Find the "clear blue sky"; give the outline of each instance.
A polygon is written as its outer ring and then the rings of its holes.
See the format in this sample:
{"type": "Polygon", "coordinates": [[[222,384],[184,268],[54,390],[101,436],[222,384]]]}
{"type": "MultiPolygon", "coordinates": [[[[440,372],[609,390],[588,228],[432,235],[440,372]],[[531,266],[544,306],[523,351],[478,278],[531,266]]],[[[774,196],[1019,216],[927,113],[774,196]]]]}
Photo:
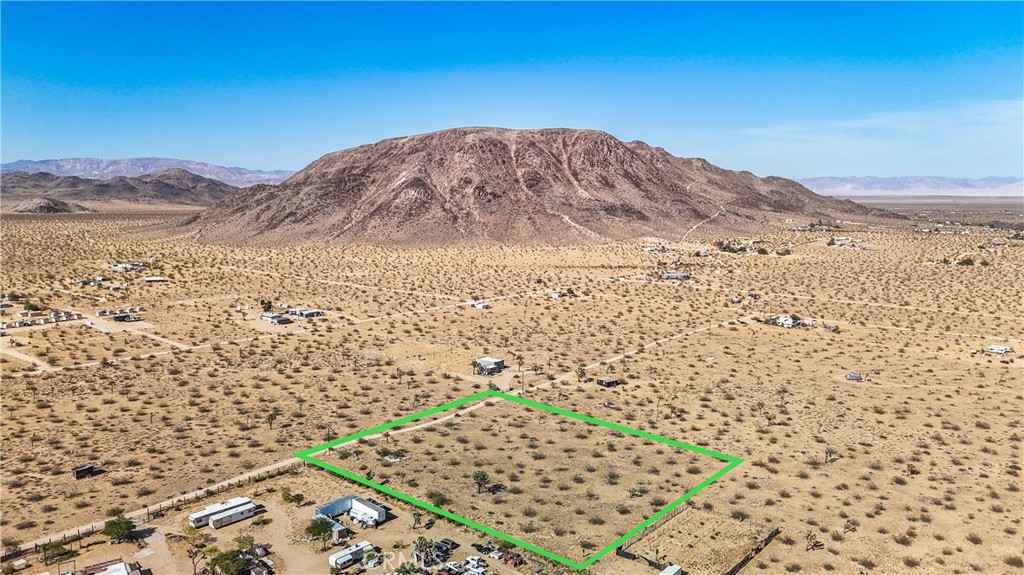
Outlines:
{"type": "Polygon", "coordinates": [[[72,157],[174,157],[262,169],[298,169],[325,153],[385,138],[468,125],[602,129],[624,140],[640,139],[681,156],[700,156],[724,167],[792,177],[831,175],[1022,176],[1024,165],[1024,3],[451,3],[4,3],[0,4],[2,62],[2,161],[72,157]]]}

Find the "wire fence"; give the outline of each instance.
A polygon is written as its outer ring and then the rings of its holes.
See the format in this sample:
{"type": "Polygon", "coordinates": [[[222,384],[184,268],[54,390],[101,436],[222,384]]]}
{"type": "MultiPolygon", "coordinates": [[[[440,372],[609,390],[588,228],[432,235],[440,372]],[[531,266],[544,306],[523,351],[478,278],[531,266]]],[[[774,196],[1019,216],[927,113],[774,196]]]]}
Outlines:
{"type": "MultiPolygon", "coordinates": [[[[305,462],[298,461],[271,470],[250,475],[240,479],[223,483],[139,510],[129,514],[136,526],[140,527],[162,516],[168,510],[179,511],[185,506],[207,499],[227,491],[289,473],[306,466],[305,462]]],[[[42,542],[37,541],[30,544],[22,544],[17,550],[4,548],[0,556],[0,561],[12,560],[29,554],[41,552],[46,546],[57,543],[63,546],[82,540],[103,530],[105,522],[98,522],[75,530],[75,532],[66,532],[42,542]]]]}

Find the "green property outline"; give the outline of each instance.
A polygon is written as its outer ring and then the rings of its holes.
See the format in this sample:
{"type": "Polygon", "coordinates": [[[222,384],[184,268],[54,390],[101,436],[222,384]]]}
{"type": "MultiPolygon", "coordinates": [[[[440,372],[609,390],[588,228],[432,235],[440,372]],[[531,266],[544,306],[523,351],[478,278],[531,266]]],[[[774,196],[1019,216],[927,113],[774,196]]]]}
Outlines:
{"type": "Polygon", "coordinates": [[[612,551],[624,542],[658,520],[742,463],[742,459],[618,424],[602,420],[561,408],[493,390],[487,390],[416,413],[295,453],[295,457],[391,496],[523,548],[577,570],[582,571],[612,551]],[[626,533],[581,563],[564,557],[456,514],[313,457],[313,454],[403,425],[448,410],[489,397],[502,399],[618,431],[725,461],[727,465],[626,533]]]}

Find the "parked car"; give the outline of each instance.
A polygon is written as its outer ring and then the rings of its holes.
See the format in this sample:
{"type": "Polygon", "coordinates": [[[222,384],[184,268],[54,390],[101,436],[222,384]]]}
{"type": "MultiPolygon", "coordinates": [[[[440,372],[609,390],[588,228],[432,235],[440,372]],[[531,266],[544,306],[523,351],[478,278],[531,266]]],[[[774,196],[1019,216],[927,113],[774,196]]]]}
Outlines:
{"type": "Polygon", "coordinates": [[[457,549],[460,545],[452,539],[448,538],[444,538],[439,542],[445,545],[452,550],[457,549]]]}
{"type": "Polygon", "coordinates": [[[495,559],[497,560],[501,560],[504,554],[503,550],[498,549],[494,549],[489,555],[490,557],[495,559]]]}

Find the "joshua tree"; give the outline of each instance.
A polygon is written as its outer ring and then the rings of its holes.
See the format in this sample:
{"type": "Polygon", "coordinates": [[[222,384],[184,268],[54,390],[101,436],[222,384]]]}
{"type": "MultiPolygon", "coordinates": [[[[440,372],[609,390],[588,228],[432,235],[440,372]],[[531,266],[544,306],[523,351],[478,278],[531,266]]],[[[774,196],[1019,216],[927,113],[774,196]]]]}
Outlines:
{"type": "Polygon", "coordinates": [[[476,484],[478,488],[478,494],[482,493],[483,489],[487,486],[490,480],[489,476],[486,472],[481,470],[473,473],[473,480],[476,484]]]}
{"type": "Polygon", "coordinates": [[[417,527],[422,519],[422,513],[417,511],[413,512],[412,516],[413,520],[413,529],[417,528],[417,527]]]}
{"type": "Polygon", "coordinates": [[[270,411],[266,416],[266,420],[271,430],[273,429],[273,424],[275,420],[279,417],[278,409],[276,407],[270,411]]]}
{"type": "Polygon", "coordinates": [[[183,531],[183,540],[188,547],[187,554],[193,565],[193,575],[196,575],[198,571],[198,565],[206,556],[204,549],[206,546],[205,535],[197,529],[190,526],[186,526],[183,531]]]}
{"type": "Polygon", "coordinates": [[[808,530],[806,534],[806,539],[807,545],[806,550],[810,551],[813,550],[817,550],[823,547],[823,545],[818,539],[816,534],[812,531],[808,530]]]}
{"type": "Polygon", "coordinates": [[[912,476],[917,475],[919,472],[914,464],[910,463],[908,463],[906,467],[908,476],[912,476]]]}
{"type": "Polygon", "coordinates": [[[426,537],[420,536],[414,542],[414,553],[424,559],[425,559],[431,555],[434,548],[434,542],[426,537]]]}

